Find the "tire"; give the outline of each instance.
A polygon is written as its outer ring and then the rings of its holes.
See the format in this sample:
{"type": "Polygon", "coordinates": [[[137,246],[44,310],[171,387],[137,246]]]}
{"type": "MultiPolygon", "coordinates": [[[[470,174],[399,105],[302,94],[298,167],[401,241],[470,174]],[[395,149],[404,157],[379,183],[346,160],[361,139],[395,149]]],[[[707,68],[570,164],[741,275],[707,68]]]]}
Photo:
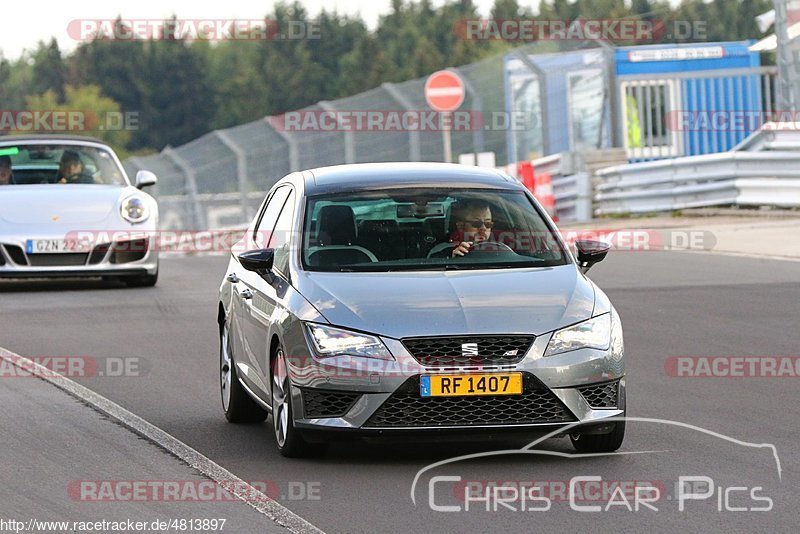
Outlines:
{"type": "Polygon", "coordinates": [[[282,456],[292,458],[311,456],[323,452],[326,447],[322,444],[312,446],[304,440],[300,432],[294,425],[294,417],[291,399],[292,390],[284,353],[282,348],[278,346],[272,359],[272,425],[277,447],[282,456]]]}
{"type": "Polygon", "coordinates": [[[570,434],[570,439],[574,448],[580,453],[597,453],[612,452],[618,450],[621,446],[624,440],[625,430],[625,421],[615,422],[612,431],[606,434],[570,434]]]}
{"type": "Polygon", "coordinates": [[[158,270],[155,274],[151,275],[145,275],[129,277],[123,279],[128,287],[152,287],[156,285],[158,278],[158,270]]]}
{"type": "Polygon", "coordinates": [[[268,412],[257,404],[245,390],[241,384],[231,355],[229,339],[229,333],[227,325],[222,326],[220,338],[220,388],[223,411],[228,422],[235,423],[261,423],[267,418],[268,412]]]}

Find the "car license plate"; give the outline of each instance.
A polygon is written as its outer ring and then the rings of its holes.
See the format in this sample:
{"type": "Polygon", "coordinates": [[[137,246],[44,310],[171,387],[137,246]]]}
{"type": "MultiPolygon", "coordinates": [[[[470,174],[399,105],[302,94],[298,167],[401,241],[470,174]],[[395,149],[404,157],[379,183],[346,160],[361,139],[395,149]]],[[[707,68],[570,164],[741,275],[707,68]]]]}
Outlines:
{"type": "Polygon", "coordinates": [[[26,253],[31,254],[56,253],[66,253],[87,252],[87,247],[77,240],[69,239],[47,239],[41,240],[29,239],[26,243],[26,253]]]}
{"type": "Polygon", "coordinates": [[[489,374],[430,375],[421,376],[420,385],[420,395],[424,397],[447,396],[474,396],[497,395],[522,395],[522,373],[491,373],[489,374]]]}

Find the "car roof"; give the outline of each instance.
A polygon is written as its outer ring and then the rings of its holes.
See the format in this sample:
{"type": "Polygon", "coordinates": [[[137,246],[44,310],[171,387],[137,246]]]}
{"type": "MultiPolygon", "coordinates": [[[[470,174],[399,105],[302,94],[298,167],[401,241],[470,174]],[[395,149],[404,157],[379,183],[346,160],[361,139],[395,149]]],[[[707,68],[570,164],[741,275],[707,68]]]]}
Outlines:
{"type": "Polygon", "coordinates": [[[362,190],[413,187],[481,188],[518,190],[523,188],[519,181],[496,169],[454,164],[394,162],[386,163],[351,164],[317,168],[305,171],[305,187],[306,195],[362,190]]]}
{"type": "Polygon", "coordinates": [[[81,142],[99,144],[109,146],[106,142],[96,138],[88,136],[84,136],[60,134],[31,134],[27,135],[16,135],[0,136],[0,145],[27,143],[41,144],[46,143],[56,143],[61,142],[74,143],[81,142]]]}

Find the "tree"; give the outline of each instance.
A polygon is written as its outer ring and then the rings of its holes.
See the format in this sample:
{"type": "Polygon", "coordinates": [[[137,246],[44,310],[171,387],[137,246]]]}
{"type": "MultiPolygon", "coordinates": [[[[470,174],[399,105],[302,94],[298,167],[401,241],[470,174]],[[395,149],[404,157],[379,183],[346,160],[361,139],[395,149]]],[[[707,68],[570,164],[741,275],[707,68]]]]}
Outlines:
{"type": "Polygon", "coordinates": [[[51,90],[56,96],[59,102],[63,101],[65,96],[66,68],[56,39],[52,38],[49,44],[40,41],[36,50],[33,55],[32,90],[35,94],[40,94],[51,90]]]}
{"type": "Polygon", "coordinates": [[[378,86],[382,83],[390,80],[393,67],[383,50],[379,42],[373,36],[365,35],[356,45],[353,50],[343,55],[339,62],[338,75],[338,85],[336,93],[340,95],[351,95],[371,89],[378,86]]]}
{"type": "MultiPolygon", "coordinates": [[[[145,51],[147,44],[139,39],[124,41],[109,40],[99,36],[90,42],[80,45],[69,59],[69,74],[73,85],[85,84],[99,86],[103,94],[118,102],[124,111],[140,113],[145,109],[149,91],[150,77],[145,68],[145,51]]],[[[130,145],[134,148],[149,147],[149,132],[142,127],[133,133],[130,145]]],[[[120,26],[121,20],[117,19],[116,24],[120,26]]]]}
{"type": "Polygon", "coordinates": [[[521,8],[517,0],[495,0],[494,5],[491,11],[491,18],[495,20],[503,20],[516,19],[521,16],[521,8]]]}
{"type": "Polygon", "coordinates": [[[0,54],[0,101],[6,105],[10,100],[9,87],[9,83],[11,75],[11,64],[0,54]]]}
{"type": "Polygon", "coordinates": [[[143,76],[148,81],[141,111],[141,125],[146,134],[144,138],[145,146],[161,148],[169,144],[183,144],[208,132],[214,114],[213,103],[213,93],[207,76],[208,70],[202,57],[183,40],[169,35],[147,43],[143,76]]]}
{"type": "Polygon", "coordinates": [[[214,113],[211,126],[216,129],[229,127],[258,119],[269,114],[271,109],[271,93],[274,82],[264,70],[253,67],[259,63],[258,43],[230,43],[220,43],[216,48],[209,51],[207,63],[214,94],[214,113]]]}
{"type": "MultiPolygon", "coordinates": [[[[89,85],[77,87],[66,85],[63,101],[59,100],[58,95],[50,89],[42,94],[27,97],[26,102],[28,109],[34,110],[76,113],[80,114],[74,124],[78,127],[77,131],[53,132],[48,133],[71,133],[96,137],[110,144],[115,150],[124,152],[127,147],[131,137],[131,128],[136,125],[125,121],[120,105],[112,99],[102,95],[100,87],[95,85],[89,85]]],[[[71,125],[66,123],[67,128],[71,125]]]]}

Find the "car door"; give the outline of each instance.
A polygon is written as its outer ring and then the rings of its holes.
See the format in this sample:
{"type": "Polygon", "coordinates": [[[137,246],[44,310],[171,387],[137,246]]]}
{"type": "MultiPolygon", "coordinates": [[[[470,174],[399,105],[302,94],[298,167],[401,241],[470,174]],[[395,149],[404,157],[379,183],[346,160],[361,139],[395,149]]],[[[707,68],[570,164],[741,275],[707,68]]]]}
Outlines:
{"type": "MultiPolygon", "coordinates": [[[[244,376],[246,383],[260,390],[262,398],[267,399],[270,391],[269,382],[264,382],[263,378],[269,370],[263,367],[267,365],[267,339],[271,311],[265,302],[263,285],[269,285],[259,274],[241,269],[238,275],[237,298],[241,310],[242,346],[247,367],[244,376]]],[[[278,216],[292,191],[289,185],[278,188],[273,194],[253,230],[252,241],[254,247],[267,248],[275,227],[278,216]]]]}
{"type": "Polygon", "coordinates": [[[268,340],[271,339],[280,318],[285,317],[284,311],[286,306],[286,301],[291,289],[289,273],[289,256],[292,248],[295,207],[295,195],[293,191],[289,195],[277,220],[268,245],[274,252],[273,270],[274,276],[272,282],[261,279],[257,287],[258,291],[253,300],[257,302],[259,316],[254,312],[253,317],[258,317],[271,328],[264,327],[263,331],[267,336],[259,367],[263,372],[262,379],[264,383],[270,384],[271,379],[270,358],[268,340]]]}

